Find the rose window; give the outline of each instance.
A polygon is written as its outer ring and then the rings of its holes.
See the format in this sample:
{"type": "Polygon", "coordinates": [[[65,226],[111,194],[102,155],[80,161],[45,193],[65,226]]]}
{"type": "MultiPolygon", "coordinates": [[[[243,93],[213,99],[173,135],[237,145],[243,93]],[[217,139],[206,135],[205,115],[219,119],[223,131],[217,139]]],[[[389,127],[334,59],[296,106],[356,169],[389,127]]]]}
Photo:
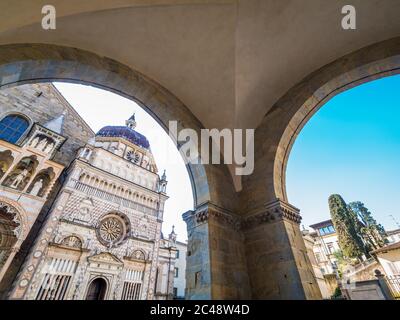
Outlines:
{"type": "Polygon", "coordinates": [[[114,246],[119,244],[123,240],[126,233],[126,228],[123,221],[116,217],[107,217],[101,221],[98,228],[98,234],[100,242],[107,246],[114,246]]]}

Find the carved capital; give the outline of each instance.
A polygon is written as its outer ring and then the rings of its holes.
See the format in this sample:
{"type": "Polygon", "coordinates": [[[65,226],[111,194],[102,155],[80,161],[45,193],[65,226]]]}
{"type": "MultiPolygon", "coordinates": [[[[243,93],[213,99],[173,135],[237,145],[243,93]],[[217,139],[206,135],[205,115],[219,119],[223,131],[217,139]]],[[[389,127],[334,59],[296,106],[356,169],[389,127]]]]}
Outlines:
{"type": "Polygon", "coordinates": [[[238,230],[240,229],[241,221],[240,217],[236,216],[236,215],[221,208],[215,206],[211,204],[206,205],[201,207],[194,211],[189,211],[183,214],[183,218],[186,223],[191,227],[195,227],[204,223],[212,221],[221,224],[232,227],[238,230]]]}
{"type": "Polygon", "coordinates": [[[209,204],[201,207],[194,211],[189,211],[183,214],[183,219],[187,224],[189,229],[211,221],[224,225],[232,227],[236,230],[252,228],[261,224],[285,220],[299,224],[301,221],[301,217],[297,208],[278,199],[266,204],[258,210],[244,217],[241,217],[213,205],[209,204]]]}
{"type": "Polygon", "coordinates": [[[274,201],[266,204],[265,204],[263,208],[257,212],[247,216],[243,218],[242,223],[242,228],[247,229],[252,228],[261,224],[274,222],[282,220],[287,220],[295,223],[300,224],[301,220],[301,217],[299,213],[299,209],[278,199],[274,201]]]}
{"type": "Polygon", "coordinates": [[[300,214],[300,210],[293,206],[289,204],[282,201],[278,200],[274,206],[277,210],[279,212],[279,216],[283,219],[284,219],[288,220],[297,224],[301,223],[302,218],[300,214]]]}

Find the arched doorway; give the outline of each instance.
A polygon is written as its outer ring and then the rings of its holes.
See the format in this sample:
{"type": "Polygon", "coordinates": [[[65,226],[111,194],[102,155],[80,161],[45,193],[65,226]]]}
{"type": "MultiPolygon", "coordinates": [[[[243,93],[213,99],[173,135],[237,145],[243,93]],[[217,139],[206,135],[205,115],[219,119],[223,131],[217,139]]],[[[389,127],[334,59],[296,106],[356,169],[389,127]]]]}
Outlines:
{"type": "Polygon", "coordinates": [[[107,289],[107,282],[102,278],[95,278],[90,284],[88,288],[86,296],[86,300],[104,300],[107,289]]]}

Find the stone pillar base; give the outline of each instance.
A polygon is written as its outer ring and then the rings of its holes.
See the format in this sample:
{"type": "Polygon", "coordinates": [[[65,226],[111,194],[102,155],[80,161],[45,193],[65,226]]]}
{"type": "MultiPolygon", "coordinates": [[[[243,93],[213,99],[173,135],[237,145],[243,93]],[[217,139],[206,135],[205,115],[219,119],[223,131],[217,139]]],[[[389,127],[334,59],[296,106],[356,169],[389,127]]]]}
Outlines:
{"type": "Polygon", "coordinates": [[[245,217],[242,223],[242,228],[245,238],[245,245],[247,256],[247,263],[252,292],[252,299],[321,299],[322,297],[311,266],[299,226],[301,219],[298,209],[279,200],[267,204],[258,212],[245,217]]]}
{"type": "Polygon", "coordinates": [[[299,226],[301,219],[298,209],[279,200],[267,204],[257,212],[242,218],[232,213],[208,203],[192,211],[187,212],[182,216],[187,224],[188,234],[188,243],[186,281],[187,290],[185,299],[322,299],[321,294],[310,263],[299,226]]]}
{"type": "Polygon", "coordinates": [[[201,206],[194,211],[189,211],[183,214],[183,218],[187,224],[188,236],[187,269],[186,267],[186,299],[250,299],[250,290],[243,243],[243,236],[240,230],[240,219],[232,213],[211,204],[211,202],[201,206]]]}

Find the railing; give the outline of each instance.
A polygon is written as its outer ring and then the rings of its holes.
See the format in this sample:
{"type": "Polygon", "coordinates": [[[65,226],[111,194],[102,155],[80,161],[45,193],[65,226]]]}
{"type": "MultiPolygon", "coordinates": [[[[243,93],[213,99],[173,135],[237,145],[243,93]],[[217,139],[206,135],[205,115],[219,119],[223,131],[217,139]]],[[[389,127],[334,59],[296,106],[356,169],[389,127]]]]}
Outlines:
{"type": "Polygon", "coordinates": [[[124,207],[133,209],[148,214],[150,214],[156,217],[158,216],[158,210],[151,208],[136,202],[108,192],[89,185],[83,183],[77,180],[73,180],[73,188],[77,190],[85,193],[88,195],[94,196],[102,199],[108,201],[112,202],[124,207]]]}
{"type": "Polygon", "coordinates": [[[400,274],[396,274],[398,275],[387,276],[386,279],[386,281],[390,289],[393,296],[396,300],[400,300],[400,274]]]}

